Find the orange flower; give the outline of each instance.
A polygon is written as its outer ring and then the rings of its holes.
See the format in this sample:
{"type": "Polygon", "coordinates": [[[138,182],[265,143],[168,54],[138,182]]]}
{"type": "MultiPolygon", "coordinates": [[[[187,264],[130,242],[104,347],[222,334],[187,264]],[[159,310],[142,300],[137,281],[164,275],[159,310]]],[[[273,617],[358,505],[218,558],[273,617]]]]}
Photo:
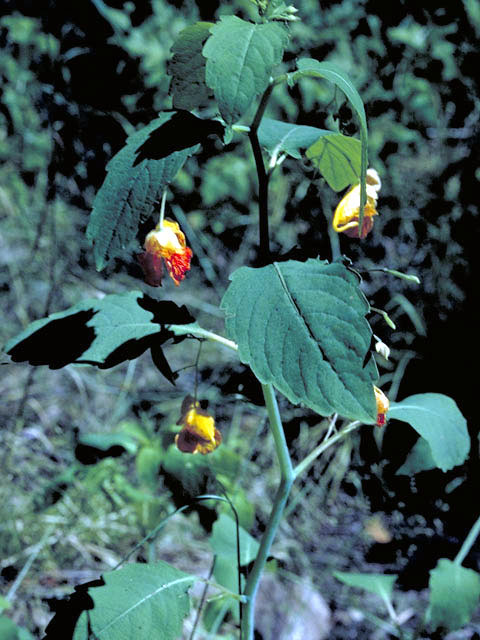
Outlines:
{"type": "Polygon", "coordinates": [[[367,169],[366,186],[367,199],[364,210],[364,214],[360,236],[358,228],[360,205],[360,184],[354,185],[345,195],[337,206],[334,214],[333,225],[334,230],[338,232],[343,232],[350,237],[365,238],[373,227],[373,216],[378,215],[376,208],[378,193],[381,187],[381,181],[375,169],[367,169]]]}
{"type": "Polygon", "coordinates": [[[374,391],[376,400],[377,410],[377,418],[376,425],[380,427],[385,426],[387,418],[386,417],[389,407],[389,401],[386,395],[376,386],[374,386],[374,391]]]}
{"type": "Polygon", "coordinates": [[[197,453],[206,454],[215,450],[222,443],[222,437],[219,431],[215,427],[215,419],[205,411],[200,408],[199,402],[194,400],[191,396],[187,396],[182,403],[181,416],[177,424],[184,425],[180,432],[174,439],[178,449],[185,453],[197,453]]]}
{"type": "Polygon", "coordinates": [[[164,259],[168,272],[177,286],[190,268],[190,262],[193,254],[190,248],[186,246],[185,236],[179,227],[178,223],[164,220],[158,226],[146,236],[144,244],[145,252],[139,255],[138,259],[144,273],[146,283],[152,286],[161,286],[163,274],[162,260],[164,259]]]}

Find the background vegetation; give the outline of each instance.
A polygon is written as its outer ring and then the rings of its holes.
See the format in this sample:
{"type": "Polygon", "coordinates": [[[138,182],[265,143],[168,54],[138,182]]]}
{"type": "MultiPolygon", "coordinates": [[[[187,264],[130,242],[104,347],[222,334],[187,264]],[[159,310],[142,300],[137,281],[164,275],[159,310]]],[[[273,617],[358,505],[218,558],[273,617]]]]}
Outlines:
{"type": "MultiPolygon", "coordinates": [[[[452,557],[478,514],[476,496],[479,478],[475,385],[471,362],[479,321],[474,283],[480,271],[477,246],[479,110],[478,87],[480,12],[476,0],[419,6],[407,0],[389,5],[371,0],[331,2],[302,1],[297,4],[302,22],[290,24],[291,42],[285,66],[299,54],[336,62],[350,75],[365,101],[370,133],[370,163],[382,177],[378,219],[366,243],[341,237],[341,250],[363,268],[390,267],[419,275],[421,286],[366,273],[363,288],[376,307],[386,308],[398,327],[394,332],[378,317],[373,331],[392,347],[391,363],[382,370],[381,386],[392,399],[420,392],[445,392],[454,398],[468,420],[474,445],[467,465],[447,473],[429,471],[411,478],[396,474],[414,440],[397,421],[381,433],[364,429],[314,469],[292,498],[274,550],[280,579],[300,584],[300,601],[320,593],[329,607],[333,638],[370,638],[375,627],[364,611],[382,612],[382,603],[358,598],[331,576],[332,569],[399,573],[399,610],[417,609],[438,556],[452,557]]],[[[181,29],[197,20],[212,20],[232,12],[248,18],[252,9],[248,2],[83,1],[70,4],[3,0],[0,22],[0,288],[4,313],[0,333],[2,345],[35,318],[66,308],[79,299],[143,287],[140,269],[132,257],[97,275],[84,234],[94,195],[103,181],[108,160],[123,146],[126,136],[171,104],[167,66],[171,46],[181,29]]],[[[2,360],[0,546],[1,594],[15,597],[7,615],[40,638],[58,601],[76,585],[113,568],[160,519],[208,485],[206,469],[170,450],[182,398],[194,388],[194,354],[176,351],[171,360],[179,374],[175,387],[159,376],[148,355],[105,372],[75,365],[58,371],[40,370],[2,360]],[[95,440],[92,435],[114,433],[117,440],[95,440]]],[[[204,325],[223,331],[217,307],[232,270],[256,259],[255,170],[248,150],[236,138],[220,152],[213,137],[200,154],[190,159],[174,184],[169,197],[170,215],[182,224],[195,255],[194,267],[174,298],[205,319],[204,325]]],[[[244,525],[261,532],[275,480],[261,394],[243,368],[205,344],[200,356],[200,393],[214,413],[228,446],[216,462],[224,486],[235,497],[244,525]]],[[[274,251],[331,258],[327,223],[337,202],[311,167],[287,159],[272,181],[271,225],[274,251]]],[[[305,80],[298,89],[276,89],[268,116],[353,133],[351,113],[331,85],[305,80]]],[[[137,558],[159,557],[189,571],[201,567],[207,572],[212,557],[207,535],[217,514],[210,509],[200,508],[170,520],[157,544],[137,552],[137,558]]],[[[318,415],[284,405],[287,438],[300,458],[323,436],[318,415]]],[[[478,551],[473,551],[464,565],[478,568],[478,551]]],[[[475,620],[461,637],[471,637],[480,627],[475,620]]],[[[168,282],[159,295],[170,296],[168,282]]]]}

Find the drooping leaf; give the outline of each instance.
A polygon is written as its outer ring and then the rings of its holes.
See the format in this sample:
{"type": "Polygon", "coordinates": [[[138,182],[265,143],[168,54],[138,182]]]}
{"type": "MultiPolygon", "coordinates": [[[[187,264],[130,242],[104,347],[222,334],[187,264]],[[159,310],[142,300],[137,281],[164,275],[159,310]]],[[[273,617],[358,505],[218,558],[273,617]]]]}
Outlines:
{"type": "Polygon", "coordinates": [[[260,144],[271,155],[278,154],[283,152],[295,158],[300,159],[301,155],[300,151],[311,147],[314,143],[327,134],[332,134],[330,130],[325,130],[314,127],[303,125],[292,124],[263,117],[257,133],[260,144]]]}
{"type": "Polygon", "coordinates": [[[338,87],[346,96],[349,101],[352,108],[358,119],[360,127],[361,149],[361,163],[360,176],[361,192],[359,216],[358,229],[362,230],[365,202],[366,204],[366,174],[368,163],[368,133],[366,117],[363,102],[358,92],[346,73],[338,66],[329,62],[320,62],[314,59],[306,58],[298,60],[297,66],[299,70],[290,75],[290,81],[293,82],[302,77],[319,77],[327,79],[338,87]]]}
{"type": "Polygon", "coordinates": [[[188,157],[195,151],[196,147],[176,146],[176,137],[179,133],[170,130],[164,140],[161,133],[162,127],[167,124],[176,112],[167,112],[128,138],[125,145],[111,160],[107,166],[107,176],[96,196],[87,231],[87,237],[94,245],[94,252],[97,269],[101,270],[114,258],[121,255],[128,245],[136,236],[140,222],[148,218],[152,213],[166,187],[174,178],[188,157]],[[144,159],[137,163],[139,149],[154,131],[161,151],[164,144],[170,153],[158,159],[144,159]]]}
{"type": "Polygon", "coordinates": [[[363,102],[357,90],[346,73],[336,64],[329,62],[323,62],[310,58],[302,58],[297,61],[297,71],[290,75],[290,80],[295,81],[303,77],[319,77],[327,79],[338,87],[345,95],[349,101],[359,120],[360,126],[367,129],[366,117],[363,102]]]}
{"type": "Polygon", "coordinates": [[[239,120],[252,104],[255,98],[267,88],[273,68],[281,62],[284,48],[288,40],[288,35],[284,27],[277,23],[254,24],[243,20],[235,16],[222,16],[221,20],[211,28],[211,36],[204,45],[203,54],[207,59],[206,70],[206,83],[213,90],[222,116],[226,123],[231,124],[239,120]]]}
{"type": "Polygon", "coordinates": [[[465,419],[459,410],[454,400],[442,394],[432,393],[425,393],[411,396],[397,403],[392,403],[388,413],[388,419],[397,419],[410,424],[429,445],[436,465],[445,472],[463,463],[467,458],[470,447],[470,439],[465,419]]]}
{"type": "Polygon", "coordinates": [[[208,104],[211,92],[205,82],[205,74],[206,60],[202,53],[203,45],[210,36],[210,29],[214,23],[206,22],[198,22],[187,27],[181,31],[171,49],[173,56],[168,65],[168,72],[172,79],[170,90],[173,97],[173,108],[191,110],[208,104]]]}
{"type": "Polygon", "coordinates": [[[410,476],[423,471],[431,470],[437,466],[432,454],[430,446],[426,440],[420,437],[410,451],[403,465],[397,470],[396,475],[405,475],[410,476]]]}
{"type": "Polygon", "coordinates": [[[445,558],[441,558],[438,562],[437,567],[430,572],[430,601],[427,613],[427,620],[434,629],[442,627],[449,631],[457,630],[469,622],[474,611],[478,607],[480,596],[480,575],[475,571],[463,567],[445,558]]]}
{"type": "Polygon", "coordinates": [[[373,385],[378,376],[373,357],[367,359],[372,333],[365,316],[369,310],[369,306],[358,285],[358,278],[342,264],[310,259],[304,263],[292,261],[270,265],[260,269],[241,268],[234,273],[221,305],[225,313],[227,333],[237,344],[240,360],[249,365],[261,383],[271,383],[293,403],[302,403],[325,417],[335,412],[343,416],[373,424],[377,417],[373,385]]]}
{"type": "Polygon", "coordinates": [[[329,132],[318,140],[307,149],[306,155],[318,169],[329,185],[334,191],[339,191],[351,185],[359,183],[361,170],[361,142],[356,138],[345,136],[341,134],[329,132]]]}
{"type": "Polygon", "coordinates": [[[153,564],[130,564],[116,571],[105,573],[100,580],[78,587],[67,602],[59,609],[47,628],[45,640],[61,639],[88,640],[93,637],[99,640],[150,640],[155,637],[160,637],[164,640],[177,640],[181,635],[183,621],[189,610],[189,597],[187,591],[196,579],[164,562],[158,562],[153,564]]]}
{"type": "Polygon", "coordinates": [[[333,574],[338,580],[349,586],[360,588],[372,593],[379,595],[385,601],[391,601],[393,586],[398,576],[396,575],[352,573],[335,571],[333,574]]]}
{"type": "Polygon", "coordinates": [[[171,301],[158,301],[137,291],[108,295],[101,299],[87,299],[66,310],[35,321],[19,334],[8,342],[5,349],[14,362],[28,362],[33,365],[47,365],[52,369],[58,369],[72,363],[88,363],[103,368],[108,368],[126,360],[130,360],[139,356],[152,346],[157,349],[173,334],[164,329],[165,324],[190,323],[194,320],[185,307],[179,307],[171,301]]]}

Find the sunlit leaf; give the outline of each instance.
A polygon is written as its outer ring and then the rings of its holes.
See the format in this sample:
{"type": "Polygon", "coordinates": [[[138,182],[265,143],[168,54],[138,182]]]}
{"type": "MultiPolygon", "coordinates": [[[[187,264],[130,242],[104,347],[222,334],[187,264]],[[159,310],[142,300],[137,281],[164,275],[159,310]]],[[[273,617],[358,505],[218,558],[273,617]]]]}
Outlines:
{"type": "Polygon", "coordinates": [[[283,152],[297,159],[301,158],[301,151],[310,147],[321,137],[333,132],[309,126],[303,125],[292,124],[263,117],[257,133],[260,144],[271,155],[283,152]]]}
{"type": "Polygon", "coordinates": [[[268,86],[273,68],[281,62],[284,48],[288,40],[288,34],[284,27],[278,23],[253,24],[234,16],[222,16],[221,20],[211,28],[211,36],[204,45],[203,54],[207,59],[206,70],[206,83],[214,92],[223,119],[229,124],[236,122],[251,106],[256,97],[264,91],[268,86]]]}
{"type": "Polygon", "coordinates": [[[441,558],[438,562],[437,567],[430,572],[430,601],[427,613],[427,620],[434,629],[441,627],[450,631],[458,629],[470,621],[472,615],[479,603],[480,593],[480,575],[475,571],[463,567],[445,558],[441,558]]]}
{"type": "Polygon", "coordinates": [[[341,134],[329,132],[328,134],[324,135],[307,149],[306,155],[318,169],[329,185],[334,191],[339,191],[349,186],[360,182],[361,162],[361,142],[356,138],[345,136],[341,134]]]}
{"type": "Polygon", "coordinates": [[[210,92],[205,83],[205,76],[206,58],[201,54],[205,42],[210,36],[210,29],[214,23],[206,22],[198,22],[187,27],[181,31],[171,49],[173,56],[168,65],[168,73],[172,76],[171,91],[173,98],[173,108],[191,110],[208,104],[210,92]]]}
{"type": "Polygon", "coordinates": [[[175,112],[167,112],[128,138],[125,146],[112,158],[107,167],[107,175],[103,184],[96,196],[87,231],[87,237],[94,245],[94,252],[97,269],[101,270],[114,258],[120,256],[136,236],[140,222],[149,217],[157,206],[165,188],[174,178],[186,160],[195,150],[196,146],[185,147],[179,137],[179,127],[176,134],[169,128],[167,136],[160,135],[157,145],[161,157],[154,159],[145,158],[137,163],[139,150],[153,132],[160,130],[174,116],[175,112]]]}
{"type": "Polygon", "coordinates": [[[238,351],[241,361],[248,364],[262,383],[271,383],[293,403],[302,403],[322,415],[330,415],[335,412],[343,416],[373,424],[377,417],[373,385],[378,375],[373,358],[368,355],[372,333],[365,316],[370,308],[360,289],[357,277],[340,263],[329,264],[325,261],[309,260],[304,263],[292,261],[270,265],[260,269],[240,268],[231,277],[232,281],[222,301],[228,336],[238,344],[238,351]]]}
{"type": "Polygon", "coordinates": [[[470,447],[470,440],[466,421],[453,399],[445,395],[436,393],[425,393],[411,396],[397,403],[391,403],[388,415],[389,419],[397,419],[410,424],[429,445],[436,466],[445,471],[463,463],[467,458],[470,447]]]}
{"type": "MultiPolygon", "coordinates": [[[[236,571],[237,547],[237,530],[235,520],[231,517],[222,512],[213,525],[212,532],[210,539],[210,546],[215,554],[229,557],[236,571]]],[[[259,543],[244,529],[240,525],[239,529],[240,551],[240,565],[247,565],[255,559],[259,548],[259,543]]]]}

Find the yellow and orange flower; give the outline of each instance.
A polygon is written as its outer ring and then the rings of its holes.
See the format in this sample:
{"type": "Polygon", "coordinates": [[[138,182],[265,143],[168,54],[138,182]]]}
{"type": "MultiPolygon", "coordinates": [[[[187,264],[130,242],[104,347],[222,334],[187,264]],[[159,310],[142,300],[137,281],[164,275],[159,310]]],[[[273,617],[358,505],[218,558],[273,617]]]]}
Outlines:
{"type": "Polygon", "coordinates": [[[374,385],[374,390],[377,408],[377,418],[376,425],[380,427],[384,426],[387,420],[386,415],[389,409],[389,401],[387,397],[380,388],[374,385]]]}
{"type": "Polygon", "coordinates": [[[222,440],[221,434],[215,427],[215,419],[205,411],[200,408],[200,403],[194,400],[191,396],[187,396],[182,403],[181,416],[177,424],[184,426],[176,436],[175,441],[178,449],[185,453],[196,453],[207,454],[213,451],[221,444],[222,440]]]}
{"type": "Polygon", "coordinates": [[[144,244],[145,251],[137,257],[143,270],[146,283],[152,286],[161,286],[163,274],[162,260],[164,260],[169,274],[177,286],[190,268],[190,264],[193,253],[191,249],[186,246],[185,236],[179,227],[178,223],[167,220],[163,220],[157,227],[146,236],[144,244]]]}
{"type": "Polygon", "coordinates": [[[342,232],[353,238],[365,238],[373,227],[373,217],[378,215],[376,208],[378,193],[381,187],[381,182],[376,169],[368,169],[366,177],[366,186],[367,200],[364,209],[364,214],[360,236],[358,228],[360,207],[360,184],[354,185],[345,195],[337,206],[334,214],[333,223],[333,227],[336,232],[342,232]]]}

